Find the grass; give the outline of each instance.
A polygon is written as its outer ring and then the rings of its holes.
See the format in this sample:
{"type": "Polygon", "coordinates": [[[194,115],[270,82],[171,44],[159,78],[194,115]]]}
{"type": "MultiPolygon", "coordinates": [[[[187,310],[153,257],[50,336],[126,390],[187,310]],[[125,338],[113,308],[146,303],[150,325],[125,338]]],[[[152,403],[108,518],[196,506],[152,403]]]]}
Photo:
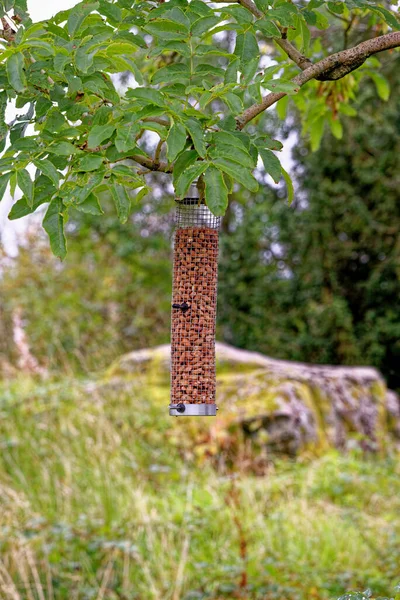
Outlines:
{"type": "Polygon", "coordinates": [[[322,457],[274,463],[264,477],[256,477],[240,469],[230,473],[213,469],[204,457],[200,463],[188,450],[190,438],[182,445],[188,421],[167,417],[168,398],[164,389],[146,387],[145,382],[100,384],[65,380],[40,384],[26,379],[0,384],[0,600],[116,600],[186,600],[240,598],[248,600],[324,600],[338,597],[347,590],[371,588],[376,595],[391,594],[400,577],[399,557],[400,551],[400,467],[395,457],[375,459],[354,454],[343,456],[333,452],[322,457]]]}

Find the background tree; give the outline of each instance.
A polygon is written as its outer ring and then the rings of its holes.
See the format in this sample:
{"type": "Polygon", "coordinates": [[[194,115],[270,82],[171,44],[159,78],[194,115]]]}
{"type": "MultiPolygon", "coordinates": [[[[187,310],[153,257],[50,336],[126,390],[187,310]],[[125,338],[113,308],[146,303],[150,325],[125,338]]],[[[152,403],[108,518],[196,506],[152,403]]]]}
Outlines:
{"type": "Polygon", "coordinates": [[[399,195],[400,150],[399,145],[399,85],[395,61],[389,59],[383,70],[393,92],[387,104],[381,105],[372,84],[365,85],[354,106],[358,115],[342,119],[346,135],[339,141],[328,131],[323,135],[319,151],[313,154],[302,141],[294,148],[295,172],[299,193],[290,210],[285,210],[282,200],[271,191],[248,199],[244,211],[239,196],[234,199],[229,217],[230,236],[223,236],[219,315],[223,336],[235,345],[256,349],[274,356],[317,363],[350,364],[372,364],[382,371],[393,388],[399,388],[400,287],[398,271],[400,258],[397,232],[400,226],[399,195]]]}
{"type": "Polygon", "coordinates": [[[387,4],[362,0],[293,2],[286,0],[241,0],[230,5],[182,0],[159,3],[127,0],[83,2],[43,23],[31,24],[24,0],[6,0],[1,3],[3,49],[0,55],[1,106],[3,114],[8,101],[14,100],[18,109],[26,108],[9,126],[2,125],[3,148],[11,141],[1,160],[0,196],[9,184],[13,195],[18,185],[24,196],[12,207],[12,219],[28,214],[50,200],[43,223],[55,254],[62,258],[67,254],[63,228],[71,207],[96,216],[103,213],[98,194],[109,190],[122,223],[129,217],[132,197],[138,202],[149,190],[145,175],[152,172],[172,173],[176,196],[182,197],[195,179],[212,212],[223,215],[235,182],[255,193],[259,185],[252,173],[260,156],[268,173],[278,182],[283,174],[292,197],[290,180],[273,151],[281,147],[257,125],[259,116],[269,107],[291,94],[302,115],[304,130],[309,131],[316,147],[326,118],[337,136],[341,134],[339,114],[349,112],[348,103],[355,97],[362,76],[372,76],[384,86],[375,54],[400,46],[399,22],[387,4]],[[138,87],[121,90],[112,74],[129,70],[138,87]],[[369,38],[347,49],[348,34],[355,22],[362,23],[363,36],[369,38]],[[145,151],[149,132],[159,136],[152,155],[145,151]],[[336,36],[337,26],[329,29],[329,13],[335,16],[345,36],[336,36]],[[226,48],[226,32],[235,32],[234,46],[226,48]],[[33,179],[29,167],[36,169],[33,179]]]}
{"type": "MultiPolygon", "coordinates": [[[[319,363],[374,365],[384,373],[391,387],[399,389],[398,350],[399,328],[397,300],[399,293],[397,232],[399,228],[398,179],[400,154],[398,114],[400,110],[395,56],[390,56],[383,66],[383,74],[393,90],[389,100],[383,104],[377,96],[374,81],[366,82],[354,106],[359,115],[342,118],[347,137],[338,141],[326,127],[319,151],[311,154],[309,145],[299,139],[294,148],[293,165],[298,193],[290,209],[282,199],[285,189],[272,190],[266,177],[257,176],[263,184],[255,195],[240,189],[233,194],[223,224],[218,318],[219,328],[218,337],[237,346],[260,351],[276,357],[319,363]]],[[[172,231],[172,198],[166,188],[135,206],[127,224],[122,226],[116,218],[110,197],[100,199],[106,215],[101,219],[73,210],[68,226],[69,258],[62,266],[52,259],[46,244],[33,242],[21,248],[18,259],[3,267],[0,353],[12,360],[10,344],[12,312],[16,305],[22,307],[28,335],[34,352],[41,362],[60,369],[90,370],[105,367],[121,352],[165,342],[169,340],[170,283],[169,242],[172,231]]],[[[283,126],[270,117],[269,126],[280,130],[280,137],[299,130],[295,114],[291,109],[283,126]]]]}

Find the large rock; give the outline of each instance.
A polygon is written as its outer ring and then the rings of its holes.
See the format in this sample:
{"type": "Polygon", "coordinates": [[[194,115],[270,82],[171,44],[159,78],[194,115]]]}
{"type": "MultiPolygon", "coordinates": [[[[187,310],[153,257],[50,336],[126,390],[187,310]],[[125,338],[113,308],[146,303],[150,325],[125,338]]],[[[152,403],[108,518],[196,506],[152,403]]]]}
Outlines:
{"type": "MultiPolygon", "coordinates": [[[[206,453],[212,437],[214,447],[230,447],[237,438],[238,430],[244,433],[244,437],[251,441],[251,445],[260,449],[294,455],[302,449],[346,448],[355,444],[366,450],[376,451],[385,445],[389,435],[400,440],[400,398],[393,392],[388,390],[380,373],[375,368],[314,365],[272,359],[259,353],[242,350],[217,342],[216,346],[218,383],[217,402],[220,408],[218,417],[212,421],[205,419],[206,424],[198,422],[198,430],[204,433],[206,427],[211,434],[205,438],[200,435],[206,453]]],[[[132,352],[123,356],[110,366],[108,377],[135,376],[139,373],[148,375],[154,385],[167,386],[169,378],[170,345],[164,345],[153,348],[132,352]]]]}

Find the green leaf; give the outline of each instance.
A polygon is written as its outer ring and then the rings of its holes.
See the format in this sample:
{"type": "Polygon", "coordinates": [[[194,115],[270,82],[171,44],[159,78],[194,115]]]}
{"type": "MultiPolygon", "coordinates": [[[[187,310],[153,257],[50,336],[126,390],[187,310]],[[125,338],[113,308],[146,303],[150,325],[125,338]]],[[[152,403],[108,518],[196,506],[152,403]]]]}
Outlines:
{"type": "Polygon", "coordinates": [[[375,84],[379,96],[383,101],[388,101],[390,94],[390,87],[389,83],[385,77],[381,73],[371,71],[369,74],[373,80],[375,84]]]}
{"type": "Polygon", "coordinates": [[[44,128],[52,133],[59,132],[64,125],[65,127],[66,121],[64,117],[61,112],[56,109],[51,109],[47,114],[47,116],[44,122],[44,128]]]}
{"type": "Polygon", "coordinates": [[[343,127],[339,119],[331,119],[330,122],[330,128],[332,133],[336,139],[342,139],[343,135],[343,127]]]}
{"type": "Polygon", "coordinates": [[[137,45],[128,41],[123,41],[119,42],[114,42],[108,45],[106,49],[106,54],[111,57],[116,56],[129,56],[133,54],[138,50],[137,45]]]}
{"type": "Polygon", "coordinates": [[[357,110],[353,107],[347,104],[340,104],[339,109],[340,113],[344,114],[348,116],[353,117],[357,116],[357,110]]]}
{"type": "Polygon", "coordinates": [[[236,38],[236,43],[235,47],[234,54],[239,57],[241,64],[242,70],[246,65],[251,60],[259,57],[259,48],[255,34],[249,30],[244,33],[239,33],[236,38]]]}
{"type": "Polygon", "coordinates": [[[282,34],[281,33],[279,29],[274,22],[266,19],[261,19],[263,20],[256,21],[255,26],[258,29],[268,37],[279,38],[280,38],[282,34]]]}
{"type": "Polygon", "coordinates": [[[210,16],[206,16],[196,20],[191,27],[191,32],[193,36],[200,36],[207,31],[208,31],[217,24],[220,20],[220,18],[212,15],[210,16]]]}
{"type": "Polygon", "coordinates": [[[270,3],[269,0],[255,0],[255,3],[258,9],[265,13],[269,8],[270,3]]]}
{"type": "Polygon", "coordinates": [[[61,156],[69,156],[77,153],[81,151],[69,142],[65,141],[61,141],[52,145],[47,148],[47,152],[61,156]]]}
{"type": "Polygon", "coordinates": [[[78,70],[83,73],[87,73],[91,66],[92,66],[95,53],[95,51],[89,52],[88,48],[85,44],[84,46],[80,47],[76,50],[75,57],[75,64],[78,70]]]}
{"type": "Polygon", "coordinates": [[[112,60],[113,64],[117,66],[119,72],[127,70],[133,73],[134,77],[136,81],[139,85],[143,85],[144,81],[141,72],[136,64],[133,59],[129,56],[125,55],[126,56],[113,56],[112,60]]]}
{"type": "Polygon", "coordinates": [[[340,1],[341,2],[335,1],[328,1],[328,8],[333,12],[336,14],[343,14],[345,7],[345,5],[340,1]]]}
{"type": "Polygon", "coordinates": [[[226,69],[225,73],[225,77],[224,80],[225,84],[232,83],[237,83],[237,73],[239,68],[240,60],[239,58],[233,58],[230,62],[226,69]]]}
{"type": "Polygon", "coordinates": [[[132,97],[146,102],[146,103],[151,103],[161,107],[165,106],[165,102],[164,97],[161,92],[150,88],[136,88],[128,91],[126,96],[130,98],[132,97]]]}
{"type": "Polygon", "coordinates": [[[0,176],[0,201],[4,196],[7,186],[11,176],[11,172],[9,173],[7,173],[0,176]]]}
{"type": "Polygon", "coordinates": [[[25,196],[24,196],[14,204],[8,217],[11,220],[17,219],[34,212],[41,204],[49,202],[53,196],[55,188],[52,182],[45,175],[41,175],[35,180],[34,195],[34,200],[32,205],[29,205],[25,196]]]}
{"type": "Polygon", "coordinates": [[[223,11],[226,14],[233,17],[241,25],[253,22],[253,16],[251,12],[246,8],[239,6],[232,5],[224,8],[223,11]]]}
{"type": "Polygon", "coordinates": [[[182,81],[184,83],[189,80],[190,74],[188,66],[184,64],[179,63],[177,64],[173,64],[162,68],[155,72],[155,73],[151,80],[153,84],[166,83],[170,83],[178,81],[182,81]]]}
{"type": "Polygon", "coordinates": [[[38,169],[47,177],[53,182],[57,188],[59,184],[59,174],[55,166],[47,159],[41,159],[39,160],[34,160],[33,162],[37,169],[38,169]]]}
{"type": "Polygon", "coordinates": [[[319,12],[315,12],[316,18],[316,27],[321,30],[328,29],[329,27],[329,21],[327,17],[321,13],[319,12]]]}
{"type": "Polygon", "coordinates": [[[325,119],[324,117],[320,117],[311,124],[310,129],[311,150],[314,152],[319,149],[323,134],[324,131],[325,119]]]}
{"type": "Polygon", "coordinates": [[[288,196],[288,202],[290,206],[294,198],[294,190],[292,181],[290,176],[282,167],[282,174],[285,180],[287,188],[288,196]]]}
{"type": "Polygon", "coordinates": [[[88,137],[88,147],[92,149],[96,148],[102,144],[103,142],[111,137],[115,130],[115,124],[111,124],[109,125],[95,125],[90,131],[88,137]]]}
{"type": "Polygon", "coordinates": [[[263,162],[266,172],[274,179],[275,183],[279,183],[282,175],[282,169],[281,164],[279,160],[271,150],[259,148],[259,153],[263,162]]]}
{"type": "Polygon", "coordinates": [[[286,3],[281,5],[274,9],[269,10],[266,15],[268,19],[273,19],[279,21],[280,24],[285,27],[290,27],[295,25],[295,21],[297,13],[297,9],[292,3],[286,3]]]}
{"type": "Polygon", "coordinates": [[[206,147],[204,139],[204,132],[199,122],[193,119],[189,119],[185,124],[185,126],[193,142],[195,148],[197,152],[203,159],[206,155],[206,147]]]}
{"type": "Polygon", "coordinates": [[[249,169],[245,168],[239,168],[237,163],[224,158],[218,158],[213,161],[214,166],[215,166],[231,177],[252,192],[256,192],[259,186],[257,181],[254,177],[249,169]]]}
{"type": "Polygon", "coordinates": [[[145,25],[145,30],[149,33],[154,36],[159,37],[165,40],[179,40],[188,38],[189,32],[186,26],[181,23],[174,21],[166,19],[156,19],[152,21],[145,25]]]}
{"type": "Polygon", "coordinates": [[[308,53],[311,39],[311,35],[310,31],[306,22],[303,18],[299,18],[300,29],[301,33],[302,44],[301,45],[301,49],[304,53],[308,53]]]}
{"type": "Polygon", "coordinates": [[[131,123],[126,126],[119,126],[117,129],[117,134],[115,140],[115,145],[119,153],[120,152],[126,152],[130,150],[136,146],[136,137],[141,129],[137,123],[131,123]]]}
{"type": "Polygon", "coordinates": [[[64,216],[63,212],[64,208],[62,200],[57,198],[50,202],[49,206],[43,221],[43,227],[49,236],[51,248],[54,254],[62,260],[65,258],[67,252],[65,236],[64,235],[64,216]]]}
{"type": "Polygon", "coordinates": [[[18,186],[26,197],[29,204],[32,205],[33,201],[34,191],[34,186],[29,173],[25,168],[21,170],[17,171],[17,184],[18,186]]]}
{"type": "Polygon", "coordinates": [[[103,163],[103,159],[101,156],[93,155],[87,155],[80,160],[78,164],[77,169],[79,171],[87,172],[94,171],[100,168],[103,163]]]}
{"type": "Polygon", "coordinates": [[[75,33],[79,28],[84,20],[89,14],[93,12],[99,8],[99,2],[89,3],[82,2],[71,9],[68,19],[67,24],[68,31],[71,36],[74,36],[75,33]]]}
{"type": "Polygon", "coordinates": [[[280,151],[283,147],[283,144],[278,140],[273,139],[268,136],[264,135],[263,135],[259,137],[254,142],[257,148],[267,148],[267,149],[280,151]]]}
{"type": "Polygon", "coordinates": [[[199,0],[191,0],[190,5],[190,9],[197,14],[202,16],[209,15],[213,14],[212,9],[203,2],[199,0]]]}
{"type": "MultiPolygon", "coordinates": [[[[186,42],[176,40],[172,40],[164,42],[160,40],[160,43],[152,48],[152,49],[149,53],[149,58],[159,56],[166,51],[176,52],[186,58],[190,58],[190,50],[186,42]]],[[[197,47],[196,52],[197,54],[199,46],[197,47]]]]}
{"type": "Polygon", "coordinates": [[[175,163],[173,171],[173,181],[175,186],[178,179],[185,169],[187,169],[190,165],[194,164],[199,157],[198,153],[194,150],[188,150],[179,155],[175,163]]]}
{"type": "Polygon", "coordinates": [[[42,97],[39,97],[36,103],[36,117],[41,117],[47,114],[48,110],[52,107],[52,102],[46,98],[42,97]]]}
{"type": "Polygon", "coordinates": [[[215,216],[221,216],[225,214],[228,203],[228,191],[223,176],[219,170],[213,166],[209,166],[205,172],[204,178],[205,180],[205,197],[207,206],[215,216]]]}
{"type": "Polygon", "coordinates": [[[269,81],[266,81],[262,84],[269,90],[275,92],[283,92],[287,94],[296,94],[299,90],[299,85],[294,83],[290,81],[279,79],[273,79],[269,81]]]}
{"type": "Polygon", "coordinates": [[[179,123],[174,123],[170,129],[166,140],[167,146],[167,157],[169,161],[173,161],[184,148],[185,146],[187,137],[185,128],[179,123]]]}
{"type": "Polygon", "coordinates": [[[101,207],[98,199],[96,195],[92,193],[85,200],[85,201],[74,207],[81,212],[92,215],[97,216],[104,214],[104,212],[101,207]]]}
{"type": "Polygon", "coordinates": [[[176,194],[178,198],[183,198],[187,192],[192,182],[196,180],[204,172],[208,165],[206,161],[201,161],[189,166],[180,176],[175,184],[175,188],[176,194]]]}
{"type": "Polygon", "coordinates": [[[247,151],[248,148],[241,138],[247,134],[241,133],[232,133],[221,131],[219,131],[213,134],[213,139],[216,144],[230,145],[243,151],[247,151]]]}
{"type": "Polygon", "coordinates": [[[20,52],[16,52],[9,57],[6,64],[7,72],[8,79],[10,84],[16,91],[20,93],[24,92],[27,84],[27,82],[24,70],[24,55],[20,52]]]}
{"type": "Polygon", "coordinates": [[[138,191],[135,197],[135,202],[138,203],[142,200],[142,198],[148,194],[150,190],[148,187],[144,187],[139,191],[138,191]]]}
{"type": "Polygon", "coordinates": [[[83,202],[98,186],[102,184],[105,171],[103,169],[99,169],[99,170],[85,174],[82,174],[81,179],[84,183],[82,186],[75,188],[72,194],[72,199],[75,204],[79,204],[83,202]]]}
{"type": "Polygon", "coordinates": [[[226,158],[239,164],[252,169],[256,166],[246,147],[241,142],[239,139],[235,139],[235,136],[226,132],[220,132],[219,134],[215,134],[214,138],[215,146],[210,149],[209,154],[212,158],[226,158]]]}
{"type": "Polygon", "coordinates": [[[178,6],[174,6],[170,8],[173,4],[173,2],[167,2],[164,7],[161,6],[153,12],[157,13],[157,10],[162,11],[156,16],[162,16],[173,21],[181,24],[185,26],[189,30],[191,22],[188,17],[182,9],[178,6]]]}
{"type": "Polygon", "coordinates": [[[229,108],[231,112],[235,115],[239,114],[243,109],[243,104],[241,100],[235,93],[231,92],[227,92],[222,98],[229,108]]]}
{"type": "Polygon", "coordinates": [[[30,49],[35,48],[43,51],[38,53],[39,55],[50,56],[55,56],[55,50],[51,44],[43,40],[31,38],[28,41],[20,45],[20,49],[30,49]]]}
{"type": "Polygon", "coordinates": [[[102,15],[105,15],[112,24],[117,25],[121,22],[123,18],[121,9],[117,5],[112,3],[105,0],[100,0],[100,11],[102,15]]]}
{"type": "Polygon", "coordinates": [[[112,170],[113,174],[119,175],[119,176],[127,178],[136,180],[136,181],[140,182],[141,186],[143,184],[143,180],[138,177],[132,167],[127,167],[129,166],[121,164],[117,164],[112,167],[112,170]]]}
{"type": "Polygon", "coordinates": [[[387,24],[391,27],[396,30],[400,30],[400,23],[394,13],[380,6],[376,6],[374,7],[370,7],[370,10],[372,10],[375,12],[380,14],[384,19],[387,24]]]}
{"type": "Polygon", "coordinates": [[[276,107],[276,111],[278,116],[283,121],[286,117],[289,101],[289,97],[288,95],[284,97],[277,103],[276,107]]]}
{"type": "Polygon", "coordinates": [[[131,201],[129,196],[124,186],[118,184],[114,184],[110,186],[112,195],[116,208],[119,220],[123,224],[127,222],[130,213],[131,205],[131,201]]]}
{"type": "Polygon", "coordinates": [[[28,203],[26,197],[23,197],[16,202],[12,207],[8,217],[9,220],[14,220],[19,219],[27,215],[31,214],[37,209],[39,205],[43,204],[46,201],[43,199],[35,200],[31,207],[28,203]]]}

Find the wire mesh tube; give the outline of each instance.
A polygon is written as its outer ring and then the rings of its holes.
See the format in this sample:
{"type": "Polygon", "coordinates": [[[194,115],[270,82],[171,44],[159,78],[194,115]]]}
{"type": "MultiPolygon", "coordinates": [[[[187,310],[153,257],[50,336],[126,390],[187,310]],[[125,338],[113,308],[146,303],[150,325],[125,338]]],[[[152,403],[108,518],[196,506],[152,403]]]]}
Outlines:
{"type": "Polygon", "coordinates": [[[200,203],[193,191],[190,197],[178,202],[176,213],[176,228],[174,240],[174,259],[171,330],[171,395],[170,414],[176,416],[212,416],[216,414],[215,397],[216,393],[215,340],[218,264],[218,249],[220,218],[214,216],[204,204],[200,203]]]}

